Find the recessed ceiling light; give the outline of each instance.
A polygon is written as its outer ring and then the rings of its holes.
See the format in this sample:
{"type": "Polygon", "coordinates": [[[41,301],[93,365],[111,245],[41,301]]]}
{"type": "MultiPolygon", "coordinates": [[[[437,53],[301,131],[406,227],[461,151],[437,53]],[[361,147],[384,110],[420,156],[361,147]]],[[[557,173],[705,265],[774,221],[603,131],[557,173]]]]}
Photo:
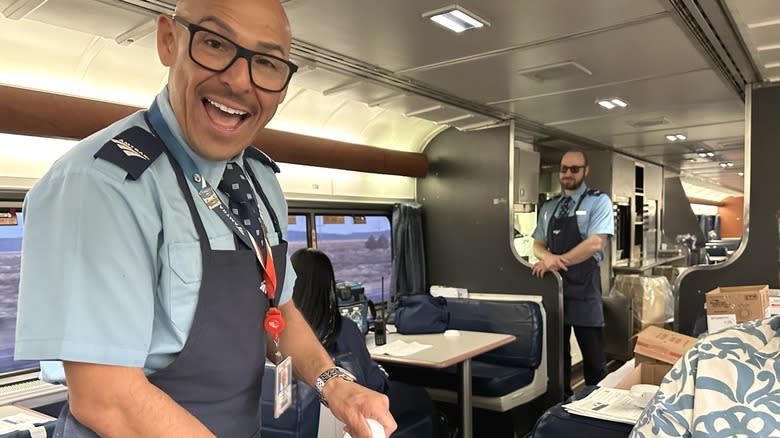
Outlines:
{"type": "Polygon", "coordinates": [[[728,167],[732,167],[735,165],[731,162],[727,162],[726,165],[728,167]]]}
{"type": "Polygon", "coordinates": [[[598,105],[599,105],[609,110],[615,108],[615,105],[610,102],[611,101],[605,100],[599,100],[601,101],[597,101],[598,105]]]}
{"type": "Polygon", "coordinates": [[[738,171],[738,176],[744,177],[742,176],[744,176],[744,172],[740,171],[739,173],[738,171]]]}
{"type": "Polygon", "coordinates": [[[618,98],[613,98],[610,102],[619,107],[624,108],[628,106],[628,104],[622,100],[618,98]]]}
{"type": "Polygon", "coordinates": [[[432,21],[454,32],[459,33],[471,29],[480,28],[491,25],[490,23],[473,13],[457,5],[454,5],[427,12],[422,14],[423,18],[428,18],[432,21]]]}
{"type": "Polygon", "coordinates": [[[705,154],[709,157],[714,157],[715,154],[712,152],[708,152],[705,154]]]}
{"type": "MultiPolygon", "coordinates": [[[[698,154],[697,155],[702,158],[705,158],[709,156],[707,152],[698,152],[698,154]]],[[[668,139],[668,136],[667,137],[668,139]]]]}
{"type": "Polygon", "coordinates": [[[681,140],[685,140],[688,138],[685,135],[681,134],[676,134],[676,137],[677,139],[683,141],[681,140]]]}
{"type": "Polygon", "coordinates": [[[665,136],[667,140],[672,141],[676,141],[679,139],[674,135],[670,135],[672,134],[665,136]]]}
{"type": "Polygon", "coordinates": [[[609,110],[619,107],[620,108],[624,108],[628,106],[628,103],[623,100],[619,98],[610,98],[606,99],[600,99],[596,100],[597,104],[609,110]]]}
{"type": "Polygon", "coordinates": [[[718,164],[721,166],[719,167],[725,168],[727,167],[727,163],[723,162],[722,162],[718,164]]]}

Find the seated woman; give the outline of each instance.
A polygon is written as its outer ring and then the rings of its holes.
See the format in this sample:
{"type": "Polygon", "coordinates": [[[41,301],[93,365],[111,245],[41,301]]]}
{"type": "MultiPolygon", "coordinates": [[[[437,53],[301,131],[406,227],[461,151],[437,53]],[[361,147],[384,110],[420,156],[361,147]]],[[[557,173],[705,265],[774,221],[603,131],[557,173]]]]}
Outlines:
{"type": "Polygon", "coordinates": [[[771,317],[739,325],[711,335],[700,341],[680,359],[665,377],[655,398],[645,410],[632,431],[631,438],[734,437],[780,437],[780,334],[780,317],[771,317]]]}
{"type": "MultiPolygon", "coordinates": [[[[432,417],[434,412],[433,404],[427,392],[422,388],[390,380],[382,367],[371,359],[365,344],[365,338],[355,323],[339,313],[336,294],[335,277],[332,265],[327,255],[317,249],[300,249],[291,256],[291,261],[297,275],[293,295],[293,300],[325,348],[337,362],[339,357],[348,356],[352,366],[340,364],[351,371],[362,385],[387,395],[390,402],[390,410],[400,427],[392,437],[408,436],[431,437],[439,433],[430,427],[413,427],[413,434],[404,434],[404,423],[414,423],[426,416],[432,417]]],[[[437,430],[438,421],[427,423],[437,430]]]]}

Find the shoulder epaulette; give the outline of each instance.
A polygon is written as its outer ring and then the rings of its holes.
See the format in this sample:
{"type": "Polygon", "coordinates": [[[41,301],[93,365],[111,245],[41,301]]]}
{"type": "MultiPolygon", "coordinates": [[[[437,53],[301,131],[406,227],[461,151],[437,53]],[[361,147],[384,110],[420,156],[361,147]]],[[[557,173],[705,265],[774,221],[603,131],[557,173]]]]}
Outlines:
{"type": "Polygon", "coordinates": [[[592,196],[598,196],[604,193],[599,190],[595,189],[588,189],[586,193],[587,195],[592,196]]]}
{"type": "Polygon", "coordinates": [[[251,146],[245,150],[244,155],[246,157],[254,159],[269,167],[276,173],[280,173],[280,169],[276,163],[266,154],[262,151],[255,147],[251,146]]]}
{"type": "Polygon", "coordinates": [[[162,153],[165,147],[160,139],[141,127],[134,126],[118,134],[107,142],[94,154],[94,158],[99,158],[110,162],[125,170],[129,179],[137,180],[141,175],[162,153]]]}

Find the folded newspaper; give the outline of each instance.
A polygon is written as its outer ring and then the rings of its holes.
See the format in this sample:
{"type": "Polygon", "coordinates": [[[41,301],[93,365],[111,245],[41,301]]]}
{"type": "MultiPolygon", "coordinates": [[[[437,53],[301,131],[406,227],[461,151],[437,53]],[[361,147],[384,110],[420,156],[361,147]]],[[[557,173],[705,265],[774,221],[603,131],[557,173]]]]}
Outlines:
{"type": "Polygon", "coordinates": [[[643,411],[643,408],[637,405],[629,390],[606,388],[601,387],[595,390],[586,397],[582,399],[573,401],[562,406],[566,411],[573,414],[629,424],[635,424],[643,411]]]}

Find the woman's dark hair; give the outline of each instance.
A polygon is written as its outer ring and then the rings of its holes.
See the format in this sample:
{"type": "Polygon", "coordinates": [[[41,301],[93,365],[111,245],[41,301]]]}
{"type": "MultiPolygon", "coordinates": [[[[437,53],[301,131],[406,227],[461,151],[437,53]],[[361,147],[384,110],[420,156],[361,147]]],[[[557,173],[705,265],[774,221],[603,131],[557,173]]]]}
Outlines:
{"type": "Polygon", "coordinates": [[[341,328],[341,316],[338,310],[334,271],[330,260],[325,253],[315,249],[308,248],[297,250],[291,257],[291,263],[297,275],[293,293],[293,301],[320,340],[321,344],[327,349],[332,347],[339,335],[341,328]]]}

